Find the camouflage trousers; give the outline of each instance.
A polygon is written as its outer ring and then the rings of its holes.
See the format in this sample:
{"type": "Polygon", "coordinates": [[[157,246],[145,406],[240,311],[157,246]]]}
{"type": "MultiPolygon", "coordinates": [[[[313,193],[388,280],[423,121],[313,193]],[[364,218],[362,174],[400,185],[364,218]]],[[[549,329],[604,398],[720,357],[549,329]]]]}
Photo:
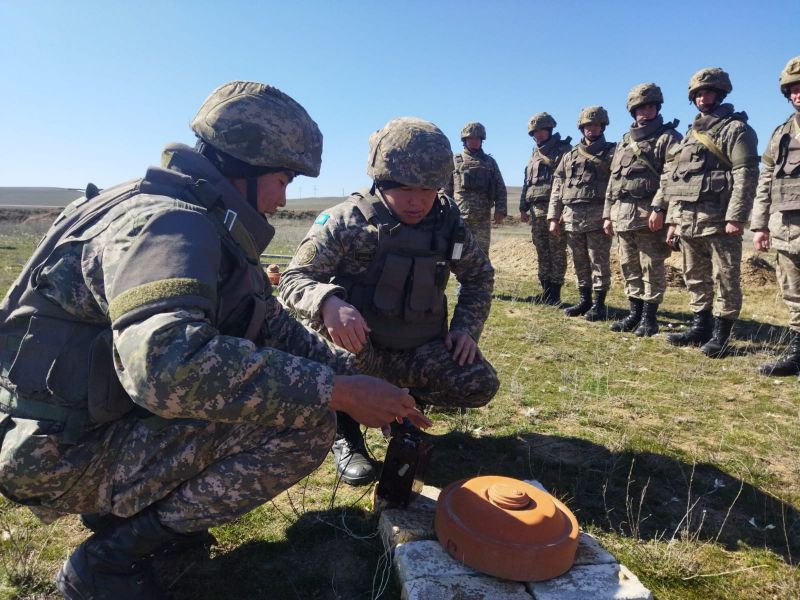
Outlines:
{"type": "Polygon", "coordinates": [[[620,266],[625,282],[625,293],[630,298],[635,298],[646,302],[659,304],[663,301],[666,284],[664,261],[669,255],[671,251],[664,239],[664,231],[653,232],[646,228],[618,232],[618,249],[620,266]]]}
{"type": "Polygon", "coordinates": [[[531,237],[537,253],[538,273],[540,280],[549,280],[559,285],[563,285],[567,264],[566,246],[567,242],[567,235],[563,233],[559,235],[552,235],[549,231],[549,223],[545,213],[542,217],[536,216],[531,210],[531,237]]]}
{"type": "Polygon", "coordinates": [[[681,244],[684,280],[690,295],[689,305],[693,313],[713,309],[715,316],[727,319],[736,319],[739,315],[742,303],[741,282],[740,278],[742,251],[742,236],[732,236],[722,233],[698,237],[681,237],[681,244]],[[717,290],[715,307],[715,286],[717,290]]]}
{"type": "Polygon", "coordinates": [[[789,311],[789,328],[794,331],[800,332],[800,254],[785,252],[781,250],[777,250],[777,275],[782,297],[789,311]]]}
{"type": "Polygon", "coordinates": [[[383,378],[395,385],[407,388],[420,405],[432,405],[450,407],[478,407],[487,404],[499,389],[499,381],[495,369],[485,358],[477,356],[472,364],[459,365],[452,357],[452,352],[447,350],[440,338],[410,350],[390,350],[369,344],[356,357],[356,367],[365,374],[383,378]]]}
{"type": "Polygon", "coordinates": [[[489,252],[491,236],[491,215],[471,215],[465,218],[465,222],[471,231],[481,249],[489,258],[489,252]]]}
{"type": "Polygon", "coordinates": [[[110,513],[127,518],[153,505],[161,522],[177,532],[190,532],[227,523],[263,504],[313,471],[325,459],[334,437],[335,415],[331,411],[324,420],[307,429],[270,428],[254,424],[209,422],[191,419],[164,420],[157,418],[142,419],[128,416],[86,437],[74,446],[58,445],[52,436],[41,435],[44,422],[0,416],[13,423],[3,441],[0,456],[15,455],[16,460],[0,465],[0,489],[11,498],[29,505],[34,514],[48,522],[69,513],[110,513]]]}
{"type": "Polygon", "coordinates": [[[567,231],[567,241],[572,257],[578,288],[591,288],[597,291],[609,289],[611,280],[610,261],[610,250],[612,239],[601,230],[597,230],[581,233],[567,231]]]}

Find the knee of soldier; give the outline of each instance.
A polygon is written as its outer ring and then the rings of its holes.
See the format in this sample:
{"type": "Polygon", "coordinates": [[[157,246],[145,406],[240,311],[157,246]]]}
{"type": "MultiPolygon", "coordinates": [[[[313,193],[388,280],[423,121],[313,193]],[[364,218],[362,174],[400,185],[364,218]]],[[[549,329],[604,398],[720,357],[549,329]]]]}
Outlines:
{"type": "Polygon", "coordinates": [[[476,408],[486,405],[496,394],[499,388],[500,383],[496,372],[492,365],[484,359],[478,359],[477,364],[477,368],[471,374],[470,381],[463,386],[462,406],[472,408],[476,408]]]}

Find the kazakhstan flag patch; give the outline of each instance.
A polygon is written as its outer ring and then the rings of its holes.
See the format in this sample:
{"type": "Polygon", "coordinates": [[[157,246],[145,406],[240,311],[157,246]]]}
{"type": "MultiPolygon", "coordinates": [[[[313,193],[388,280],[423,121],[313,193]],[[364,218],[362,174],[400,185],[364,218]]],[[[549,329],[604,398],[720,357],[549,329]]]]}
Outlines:
{"type": "Polygon", "coordinates": [[[329,218],[330,218],[330,215],[324,212],[322,212],[316,219],[314,222],[315,225],[324,225],[329,218]]]}

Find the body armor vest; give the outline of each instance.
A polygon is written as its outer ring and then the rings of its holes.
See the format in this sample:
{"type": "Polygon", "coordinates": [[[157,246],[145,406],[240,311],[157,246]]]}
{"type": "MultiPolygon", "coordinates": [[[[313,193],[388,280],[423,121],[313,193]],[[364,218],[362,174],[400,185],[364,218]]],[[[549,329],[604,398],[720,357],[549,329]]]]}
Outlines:
{"type": "Polygon", "coordinates": [[[207,209],[219,232],[223,248],[222,267],[217,291],[218,299],[216,322],[222,333],[256,338],[266,313],[265,295],[269,289],[256,254],[255,259],[242,249],[247,233],[233,227],[229,231],[217,214],[225,212],[218,193],[207,182],[159,168],[151,168],[144,178],[115,186],[90,199],[82,198],[68,206],[55,221],[0,305],[0,411],[23,418],[58,421],[64,424],[63,443],[74,443],[90,426],[119,419],[135,406],[117,379],[113,363],[111,320],[99,306],[95,321],[73,315],[41,293],[42,268],[52,253],[62,245],[82,242],[91,227],[98,225],[113,208],[132,197],[142,194],[173,197],[207,209]]]}
{"type": "Polygon", "coordinates": [[[774,167],[770,193],[771,197],[770,212],[800,210],[800,128],[797,123],[797,117],[793,115],[781,128],[776,134],[779,138],[777,146],[778,150],[774,167]]]}
{"type": "MultiPolygon", "coordinates": [[[[716,199],[722,203],[727,203],[732,194],[733,186],[730,163],[726,164],[701,139],[691,127],[679,148],[679,154],[668,166],[668,183],[664,188],[665,198],[672,202],[696,202],[702,197],[706,199],[716,199]]],[[[732,113],[701,134],[718,149],[719,143],[719,133],[730,121],[747,119],[741,113],[732,113]]]]}
{"type": "Polygon", "coordinates": [[[455,195],[464,192],[474,192],[486,194],[491,193],[494,179],[492,172],[491,165],[486,156],[474,156],[465,152],[454,155],[453,189],[455,195]]]}
{"type": "Polygon", "coordinates": [[[571,152],[563,158],[565,169],[565,180],[562,190],[562,202],[566,205],[577,203],[585,203],[604,200],[606,188],[608,183],[611,158],[615,144],[601,139],[588,146],[579,143],[571,152]]]}
{"type": "Polygon", "coordinates": [[[428,217],[416,226],[405,225],[394,217],[391,212],[378,197],[353,194],[350,199],[369,223],[378,229],[378,242],[372,259],[365,272],[356,278],[335,276],[331,282],[346,288],[349,301],[362,313],[371,330],[370,337],[375,344],[382,347],[401,350],[414,348],[447,334],[447,309],[445,291],[450,273],[449,259],[458,259],[466,232],[458,212],[443,195],[438,197],[428,217]]]}
{"type": "Polygon", "coordinates": [[[526,171],[526,199],[532,202],[539,201],[548,201],[552,186],[553,173],[562,155],[570,150],[570,137],[562,141],[559,134],[555,133],[542,146],[535,149],[528,164],[526,171]]]}
{"type": "Polygon", "coordinates": [[[658,189],[660,181],[661,161],[655,154],[658,140],[665,131],[674,127],[674,125],[661,123],[650,135],[636,141],[630,131],[624,134],[622,142],[617,146],[611,167],[610,186],[618,199],[622,201],[635,201],[652,199],[658,189]]]}

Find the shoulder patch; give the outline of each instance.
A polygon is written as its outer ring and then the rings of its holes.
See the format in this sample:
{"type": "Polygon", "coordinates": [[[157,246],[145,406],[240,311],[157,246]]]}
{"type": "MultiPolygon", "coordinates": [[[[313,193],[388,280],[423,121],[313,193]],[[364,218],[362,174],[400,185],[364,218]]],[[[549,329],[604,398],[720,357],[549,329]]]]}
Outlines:
{"type": "Polygon", "coordinates": [[[330,217],[330,215],[324,212],[321,212],[314,222],[315,225],[324,225],[330,217]]]}
{"type": "Polygon", "coordinates": [[[315,244],[311,241],[307,241],[301,244],[294,256],[294,261],[297,265],[302,266],[308,265],[312,263],[316,257],[317,251],[315,244]]]}

